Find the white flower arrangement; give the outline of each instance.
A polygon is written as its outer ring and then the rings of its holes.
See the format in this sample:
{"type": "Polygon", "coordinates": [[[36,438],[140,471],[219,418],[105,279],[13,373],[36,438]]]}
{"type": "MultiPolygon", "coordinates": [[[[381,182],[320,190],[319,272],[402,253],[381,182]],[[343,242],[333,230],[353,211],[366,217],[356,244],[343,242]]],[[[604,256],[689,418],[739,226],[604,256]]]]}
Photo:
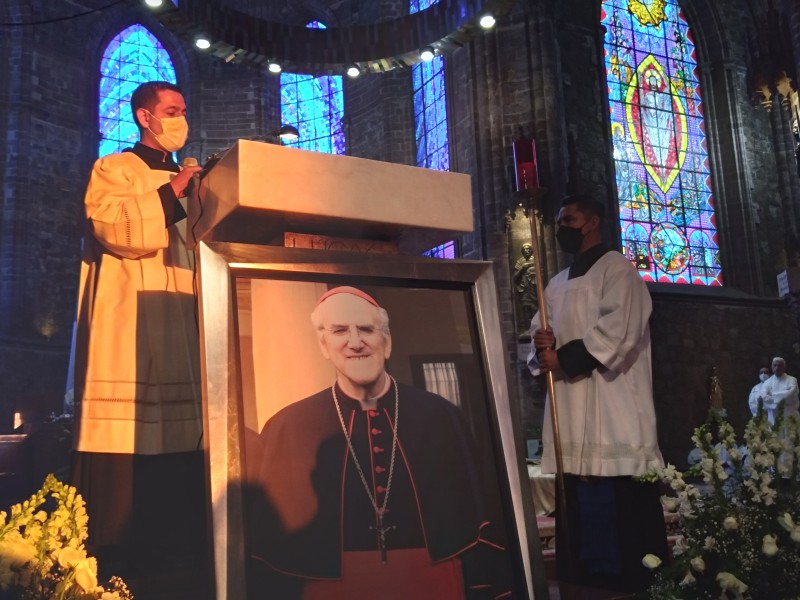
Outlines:
{"type": "Polygon", "coordinates": [[[88,518],[83,500],[74,487],[61,483],[52,474],[47,476],[42,488],[28,500],[12,506],[9,513],[0,510],[0,597],[29,600],[133,600],[133,596],[120,578],[113,576],[106,587],[98,585],[96,559],[87,555],[84,543],[87,537],[88,518]],[[54,505],[49,514],[40,508],[47,502],[54,505]]]}
{"type": "Polygon", "coordinates": [[[646,596],[653,600],[794,600],[800,597],[800,513],[800,420],[795,415],[785,419],[780,413],[771,427],[763,409],[745,427],[744,446],[737,446],[734,430],[726,420],[724,411],[711,410],[707,422],[695,430],[692,439],[699,453],[700,462],[684,474],[669,464],[656,474],[676,494],[661,499],[666,509],[679,514],[681,534],[673,546],[673,561],[660,564],[644,556],[643,564],[655,572],[655,581],[646,596]]]}

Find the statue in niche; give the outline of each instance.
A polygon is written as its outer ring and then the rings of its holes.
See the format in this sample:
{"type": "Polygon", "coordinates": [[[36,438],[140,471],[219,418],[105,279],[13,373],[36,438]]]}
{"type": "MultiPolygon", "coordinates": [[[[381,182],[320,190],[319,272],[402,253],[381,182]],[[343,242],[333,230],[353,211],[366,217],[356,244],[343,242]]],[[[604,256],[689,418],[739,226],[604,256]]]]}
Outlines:
{"type": "Polygon", "coordinates": [[[716,368],[717,367],[711,366],[708,382],[708,392],[709,408],[717,410],[722,410],[723,406],[722,399],[722,390],[716,368]]]}
{"type": "Polygon", "coordinates": [[[529,331],[531,321],[538,308],[536,284],[536,274],[532,257],[533,253],[532,244],[526,242],[521,245],[520,256],[517,260],[514,267],[513,282],[518,303],[521,308],[519,315],[518,326],[520,335],[525,334],[529,331]]]}

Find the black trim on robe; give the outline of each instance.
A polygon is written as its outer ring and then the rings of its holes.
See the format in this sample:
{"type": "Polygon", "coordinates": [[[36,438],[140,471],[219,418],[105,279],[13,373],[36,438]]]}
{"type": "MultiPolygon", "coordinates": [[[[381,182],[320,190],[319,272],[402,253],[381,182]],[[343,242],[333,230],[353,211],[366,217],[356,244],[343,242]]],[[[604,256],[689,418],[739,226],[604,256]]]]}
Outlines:
{"type": "MultiPolygon", "coordinates": [[[[134,147],[123,150],[123,152],[131,152],[141,159],[151,170],[163,170],[177,173],[181,170],[179,165],[175,162],[171,153],[146,146],[138,141],[134,147]]],[[[167,227],[184,219],[187,215],[170,184],[166,183],[157,189],[165,217],[165,226],[167,227]]]]}

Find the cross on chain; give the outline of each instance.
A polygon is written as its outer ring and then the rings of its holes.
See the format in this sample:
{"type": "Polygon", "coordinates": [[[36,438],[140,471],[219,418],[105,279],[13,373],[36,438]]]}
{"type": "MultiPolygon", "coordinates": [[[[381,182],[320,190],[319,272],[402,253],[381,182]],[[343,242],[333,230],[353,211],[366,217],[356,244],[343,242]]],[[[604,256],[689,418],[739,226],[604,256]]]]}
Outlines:
{"type": "Polygon", "coordinates": [[[378,519],[378,527],[370,526],[370,530],[375,531],[379,534],[379,547],[381,555],[381,561],[383,565],[386,565],[388,561],[386,543],[386,533],[397,528],[393,525],[384,528],[383,517],[384,519],[383,511],[379,511],[377,515],[378,519]]]}

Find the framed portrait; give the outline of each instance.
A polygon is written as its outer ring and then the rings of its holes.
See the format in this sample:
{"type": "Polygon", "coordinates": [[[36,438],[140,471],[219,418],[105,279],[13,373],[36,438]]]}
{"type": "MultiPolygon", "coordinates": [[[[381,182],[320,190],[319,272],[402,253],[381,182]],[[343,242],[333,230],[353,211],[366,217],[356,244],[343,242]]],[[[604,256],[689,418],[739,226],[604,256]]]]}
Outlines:
{"type": "MultiPolygon", "coordinates": [[[[216,593],[217,600],[363,597],[352,591],[371,586],[482,589],[487,585],[510,591],[513,598],[532,598],[531,550],[538,539],[524,462],[520,462],[507,385],[506,363],[491,262],[335,252],[205,241],[198,248],[198,285],[204,408],[204,441],[207,461],[216,593]],[[362,380],[382,385],[381,398],[349,392],[370,389],[362,380]]],[[[429,598],[411,588],[405,597],[429,598]]]]}

